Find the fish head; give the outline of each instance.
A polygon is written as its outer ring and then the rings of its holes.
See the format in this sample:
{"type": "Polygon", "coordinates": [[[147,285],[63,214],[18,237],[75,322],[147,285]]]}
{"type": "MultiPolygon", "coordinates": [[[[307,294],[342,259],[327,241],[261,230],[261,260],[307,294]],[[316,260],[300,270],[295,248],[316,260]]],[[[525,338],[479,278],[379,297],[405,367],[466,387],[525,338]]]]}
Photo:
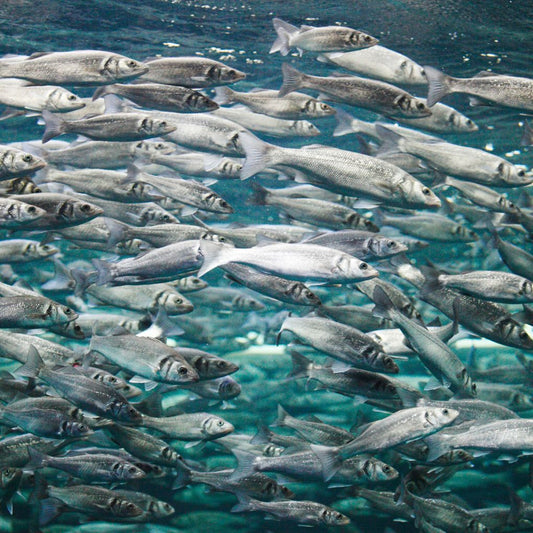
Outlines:
{"type": "Polygon", "coordinates": [[[321,301],[319,297],[310,290],[304,283],[300,282],[294,282],[289,285],[285,291],[285,294],[291,295],[304,305],[317,306],[321,305],[321,301]]]}
{"type": "Polygon", "coordinates": [[[228,400],[236,397],[240,394],[241,390],[239,383],[232,378],[227,376],[220,380],[218,388],[218,392],[221,399],[228,400]]]}
{"type": "Polygon", "coordinates": [[[459,132],[474,132],[479,130],[478,126],[469,118],[454,110],[452,110],[447,114],[447,119],[453,130],[459,132]]]}
{"type": "Polygon", "coordinates": [[[228,202],[218,195],[212,191],[209,191],[204,194],[202,198],[202,202],[205,210],[213,211],[219,213],[223,213],[230,214],[234,212],[234,210],[228,202]]]}
{"type": "Polygon", "coordinates": [[[334,266],[331,272],[345,279],[358,280],[371,278],[379,276],[378,271],[367,263],[346,254],[338,254],[334,261],[334,266]]]}
{"type": "Polygon", "coordinates": [[[490,533],[490,529],[481,522],[476,519],[472,518],[467,522],[466,526],[465,531],[469,533],[490,533]]]}
{"type": "Polygon", "coordinates": [[[73,420],[67,419],[62,422],[60,428],[59,437],[63,438],[70,437],[83,437],[89,435],[93,433],[92,429],[84,423],[78,422],[73,420]]]}
{"type": "Polygon", "coordinates": [[[198,363],[199,366],[207,367],[207,374],[214,376],[224,376],[235,372],[240,368],[236,364],[221,358],[219,358],[212,360],[205,358],[199,358],[198,363]]]}
{"type": "Polygon", "coordinates": [[[376,256],[381,257],[386,257],[399,254],[407,251],[408,247],[404,244],[400,242],[393,239],[374,239],[370,238],[369,243],[369,248],[376,256]]]}
{"type": "Polygon", "coordinates": [[[408,93],[405,93],[398,96],[393,103],[399,115],[408,118],[419,118],[432,115],[432,113],[430,109],[422,99],[414,97],[408,93]]]}
{"type": "Polygon", "coordinates": [[[184,314],[192,312],[194,308],[193,304],[183,296],[179,293],[175,291],[164,291],[158,298],[158,304],[162,306],[166,310],[168,314],[172,315],[179,314],[184,314]]]}
{"type": "Polygon", "coordinates": [[[48,244],[34,243],[30,243],[26,248],[23,253],[36,257],[44,258],[58,253],[59,249],[55,247],[48,244]]]}
{"type": "Polygon", "coordinates": [[[465,450],[461,449],[453,449],[438,457],[434,462],[437,464],[445,466],[463,463],[471,461],[475,458],[473,455],[465,450]]]}
{"type": "Polygon", "coordinates": [[[115,496],[111,497],[111,495],[105,504],[105,510],[110,513],[118,517],[126,517],[130,518],[142,515],[144,512],[141,508],[129,500],[125,499],[115,496]]]}
{"type": "Polygon", "coordinates": [[[294,129],[297,135],[308,137],[312,137],[320,135],[320,131],[315,125],[310,122],[306,120],[297,120],[293,122],[291,129],[294,129]]]}
{"type": "Polygon", "coordinates": [[[400,184],[404,201],[410,204],[414,207],[431,208],[437,208],[441,207],[441,201],[435,193],[428,187],[414,178],[406,179],[400,184]]]}
{"type": "Polygon", "coordinates": [[[162,359],[159,363],[158,375],[163,379],[179,383],[190,383],[199,381],[199,376],[196,370],[192,368],[189,364],[177,357],[168,356],[162,359]]]}
{"type": "Polygon", "coordinates": [[[324,507],[324,509],[320,513],[320,517],[321,521],[327,525],[334,525],[338,526],[342,525],[346,525],[350,523],[350,519],[346,516],[339,512],[331,508],[324,507]]]}
{"type": "Polygon", "coordinates": [[[533,183],[533,174],[526,172],[525,168],[515,165],[506,161],[501,161],[498,165],[496,171],[495,178],[499,179],[511,185],[528,185],[533,183]]]}
{"type": "Polygon", "coordinates": [[[22,470],[18,468],[12,467],[4,467],[0,469],[0,487],[5,489],[11,485],[18,482],[22,477],[22,470]]]}
{"type": "Polygon", "coordinates": [[[166,502],[159,500],[151,500],[148,506],[148,513],[155,518],[164,518],[170,516],[175,513],[175,509],[171,505],[166,502]]]}
{"type": "Polygon", "coordinates": [[[119,80],[134,78],[146,74],[149,70],[148,65],[124,56],[113,55],[107,60],[106,65],[105,74],[112,79],[119,80]]]}
{"type": "Polygon", "coordinates": [[[395,374],[399,373],[399,368],[392,358],[392,357],[382,352],[379,352],[375,360],[375,364],[379,365],[379,366],[383,372],[391,373],[395,374]]]}
{"type": "Polygon", "coordinates": [[[315,117],[329,116],[335,114],[336,110],[332,107],[326,103],[315,99],[310,99],[305,101],[299,111],[304,115],[309,115],[315,117]]]}
{"type": "Polygon", "coordinates": [[[210,67],[208,72],[208,76],[212,81],[216,81],[220,84],[228,84],[236,82],[242,80],[246,78],[246,74],[243,72],[225,65],[221,65],[214,67],[210,67]]]}
{"type": "MultiPolygon", "coordinates": [[[[369,458],[363,461],[362,469],[362,475],[371,481],[385,481],[397,478],[399,474],[396,469],[380,460],[370,456],[369,458]]],[[[358,458],[356,462],[360,462],[358,458]]]]}
{"type": "Polygon", "coordinates": [[[223,158],[215,168],[216,173],[224,176],[230,178],[236,179],[240,178],[240,173],[242,169],[242,165],[240,162],[227,158],[223,158]]]}
{"type": "Polygon", "coordinates": [[[425,408],[424,413],[424,417],[428,427],[429,426],[433,427],[436,429],[446,426],[450,424],[456,419],[459,414],[459,411],[453,409],[447,408],[425,408]]]}
{"type": "Polygon", "coordinates": [[[208,436],[212,438],[216,438],[221,437],[230,433],[234,431],[234,426],[230,423],[220,417],[213,415],[208,415],[204,421],[202,425],[203,432],[208,436]]]}
{"type": "Polygon", "coordinates": [[[176,146],[169,142],[143,140],[138,142],[134,146],[134,152],[143,155],[150,155],[154,154],[161,155],[169,155],[175,152],[176,146]]]}
{"type": "Polygon", "coordinates": [[[395,77],[399,83],[418,84],[423,85],[427,84],[427,78],[424,69],[416,63],[406,58],[405,57],[398,65],[394,72],[395,77]]]}
{"type": "Polygon", "coordinates": [[[9,204],[6,208],[7,217],[14,220],[27,221],[31,221],[36,220],[42,217],[47,213],[45,210],[33,205],[15,202],[9,204]]]}
{"type": "Polygon", "coordinates": [[[128,239],[124,241],[117,243],[114,248],[117,253],[121,255],[123,254],[132,255],[137,255],[152,248],[148,243],[137,238],[133,239],[128,239]]]}
{"type": "Polygon", "coordinates": [[[172,223],[177,224],[179,220],[170,213],[163,209],[156,206],[148,206],[142,210],[141,216],[142,222],[146,225],[154,225],[159,224],[172,223]]]}
{"type": "Polygon", "coordinates": [[[185,101],[186,105],[192,110],[196,112],[200,112],[203,111],[208,112],[213,111],[219,108],[219,106],[217,103],[206,96],[200,93],[195,91],[188,96],[185,101]]]}
{"type": "Polygon", "coordinates": [[[142,422],[142,417],[141,413],[130,404],[126,400],[116,399],[109,404],[106,409],[109,413],[112,418],[119,421],[132,423],[136,424],[142,422]]]}
{"type": "Polygon", "coordinates": [[[353,30],[345,33],[345,38],[344,47],[348,50],[358,49],[362,49],[370,47],[378,44],[379,40],[376,38],[363,32],[353,30]]]}
{"type": "Polygon", "coordinates": [[[71,220],[88,220],[96,217],[103,214],[104,210],[98,206],[95,205],[88,202],[74,201],[73,204],[72,216],[71,220]]]}
{"type": "Polygon", "coordinates": [[[124,480],[139,479],[145,477],[145,472],[141,469],[130,462],[121,460],[117,460],[111,467],[112,476],[118,480],[124,480]]]}
{"type": "Polygon", "coordinates": [[[21,150],[12,149],[7,151],[1,164],[13,174],[23,174],[28,172],[32,172],[45,167],[46,166],[46,162],[38,157],[21,150]]]}
{"type": "Polygon", "coordinates": [[[69,111],[83,108],[86,104],[80,97],[65,89],[59,87],[50,94],[48,105],[50,111],[69,111]]]}

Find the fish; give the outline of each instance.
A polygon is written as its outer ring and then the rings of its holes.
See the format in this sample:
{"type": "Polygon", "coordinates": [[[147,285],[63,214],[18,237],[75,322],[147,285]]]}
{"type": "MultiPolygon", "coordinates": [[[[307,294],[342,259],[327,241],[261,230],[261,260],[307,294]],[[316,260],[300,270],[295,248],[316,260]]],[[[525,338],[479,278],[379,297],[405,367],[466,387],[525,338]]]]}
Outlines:
{"type": "Polygon", "coordinates": [[[497,105],[525,110],[533,110],[531,102],[531,96],[533,88],[533,82],[530,78],[502,75],[488,71],[482,71],[472,78],[454,78],[443,73],[432,67],[424,66],[428,82],[428,103],[430,107],[449,94],[458,92],[467,94],[471,97],[497,105]]]}
{"type": "Polygon", "coordinates": [[[65,120],[44,109],[42,114],[45,125],[45,130],[42,139],[43,144],[56,137],[66,133],[76,133],[94,140],[107,141],[120,141],[124,142],[141,140],[168,134],[175,130],[176,126],[163,120],[157,120],[147,115],[140,113],[111,113],[99,116],[71,121],[65,120]]]}
{"type": "Polygon", "coordinates": [[[145,66],[146,70],[139,79],[143,81],[149,81],[162,84],[174,85],[192,88],[202,88],[230,84],[242,80],[246,77],[245,73],[218,61],[203,57],[187,56],[179,57],[157,58],[146,61],[145,66]]]}
{"type": "Polygon", "coordinates": [[[283,83],[279,91],[280,96],[285,96],[293,91],[304,88],[318,91],[325,96],[326,100],[340,101],[351,106],[364,108],[391,117],[403,116],[409,118],[417,118],[431,115],[431,110],[424,102],[407,92],[388,83],[359,77],[351,75],[335,77],[321,77],[302,73],[287,63],[282,65],[283,83]]]}
{"type": "Polygon", "coordinates": [[[37,52],[21,60],[4,60],[0,62],[0,78],[21,78],[39,84],[68,85],[93,85],[106,84],[112,81],[121,81],[130,80],[148,72],[148,67],[137,61],[122,55],[104,51],[94,50],[72,50],[61,52],[37,52]]]}
{"type": "Polygon", "coordinates": [[[302,25],[299,29],[292,25],[278,18],[274,18],[273,21],[274,28],[277,34],[277,38],[270,49],[271,54],[279,51],[282,56],[286,56],[292,48],[296,47],[302,56],[303,51],[322,52],[331,52],[363,49],[377,44],[378,40],[370,35],[348,27],[336,26],[315,27],[307,25],[302,25]]]}
{"type": "Polygon", "coordinates": [[[323,53],[318,56],[319,61],[331,63],[351,71],[376,79],[395,84],[425,85],[427,81],[424,68],[411,59],[400,53],[379,44],[374,45],[374,46],[355,51],[342,53],[323,53]]]}

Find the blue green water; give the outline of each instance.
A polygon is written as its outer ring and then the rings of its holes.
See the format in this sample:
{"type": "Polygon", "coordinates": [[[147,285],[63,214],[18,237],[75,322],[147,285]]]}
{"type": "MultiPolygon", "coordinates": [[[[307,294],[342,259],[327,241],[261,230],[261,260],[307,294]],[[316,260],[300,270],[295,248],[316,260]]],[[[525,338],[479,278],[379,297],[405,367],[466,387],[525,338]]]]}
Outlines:
{"type": "MultiPolygon", "coordinates": [[[[0,55],[81,49],[110,50],[141,61],[154,56],[197,55],[219,60],[248,74],[235,88],[244,92],[255,87],[278,89],[282,83],[281,64],[288,60],[304,72],[325,76],[336,69],[316,61],[313,53],[285,58],[268,52],[275,37],[271,19],[276,16],[297,25],[307,23],[315,26],[341,24],[363,30],[380,39],[380,44],[402,53],[423,65],[430,65],[458,77],[468,77],[488,68],[503,74],[533,77],[531,62],[532,36],[530,2],[496,1],[377,0],[367,3],[322,1],[292,2],[218,2],[113,0],[71,1],[2,0],[0,7],[0,55]]],[[[267,424],[275,420],[278,402],[295,416],[316,415],[326,422],[350,430],[360,411],[365,416],[377,416],[347,397],[306,387],[304,381],[289,382],[285,379],[292,365],[283,348],[289,341],[283,337],[279,348],[274,343],[284,305],[264,298],[264,312],[220,313],[218,307],[198,307],[188,316],[197,321],[192,335],[173,338],[177,345],[197,347],[228,358],[242,367],[234,376],[242,387],[242,394],[228,405],[202,403],[200,407],[231,421],[239,434],[254,435],[258,421],[267,424]],[[199,327],[204,327],[210,342],[199,341],[199,327]]],[[[288,522],[265,521],[262,513],[236,514],[229,512],[236,502],[234,495],[207,491],[203,484],[174,491],[170,479],[130,483],[129,488],[146,491],[173,505],[177,512],[168,519],[145,525],[93,523],[99,516],[64,515],[42,531],[206,531],[299,531],[300,527],[288,522]]],[[[472,509],[509,505],[507,486],[531,502],[527,455],[510,464],[495,459],[477,460],[441,488],[453,500],[472,509]]],[[[515,110],[493,107],[470,108],[465,95],[452,95],[445,101],[476,121],[480,131],[466,135],[445,137],[448,141],[479,148],[490,147],[491,151],[517,164],[533,166],[532,152],[520,147],[522,115],[515,110]]],[[[371,508],[363,499],[354,497],[350,488],[329,488],[326,483],[289,483],[297,498],[331,505],[351,517],[352,524],[336,529],[347,532],[416,531],[413,521],[398,521],[371,508]]],[[[454,270],[501,268],[501,261],[483,240],[474,245],[431,243],[429,249],[412,255],[420,261],[425,257],[454,270]]],[[[246,182],[219,182],[212,187],[236,209],[224,222],[243,224],[262,222],[282,223],[275,209],[253,207],[246,201],[252,191],[246,182]]],[[[213,443],[197,448],[185,447],[183,441],[173,443],[186,459],[208,469],[236,466],[232,455],[213,443]]],[[[0,122],[0,144],[41,138],[43,128],[34,117],[0,122]]],[[[316,142],[356,151],[359,146],[353,136],[333,138],[334,118],[320,121],[321,135],[311,140],[278,141],[285,146],[299,146],[316,142]]],[[[480,368],[516,363],[513,348],[483,344],[476,352],[480,368]]],[[[12,518],[3,510],[0,531],[28,531],[29,506],[17,495],[12,518]]],[[[325,302],[370,304],[350,287],[320,287],[316,289],[325,302]]],[[[37,288],[52,270],[49,262],[34,267],[14,266],[15,275],[37,288]]],[[[96,257],[110,258],[114,255],[74,249],[65,241],[59,241],[64,263],[96,257]]],[[[413,384],[428,377],[414,361],[400,361],[400,377],[413,384]]],[[[409,469],[409,462],[390,451],[378,456],[405,474],[409,469]]],[[[77,342],[47,333],[36,333],[72,347],[87,348],[88,341],[77,342]]],[[[414,288],[384,271],[382,275],[416,298],[414,288]]],[[[471,351],[469,340],[452,346],[465,362],[471,351]]],[[[378,490],[395,491],[397,480],[367,485],[378,490]]],[[[417,306],[428,321],[439,313],[417,300],[417,306]]],[[[213,285],[225,284],[219,271],[210,272],[204,279],[213,285]]],[[[512,241],[532,253],[531,242],[519,233],[512,241]]],[[[368,112],[349,109],[355,116],[369,121],[378,118],[368,112]]],[[[65,302],[71,293],[65,292],[46,295],[65,302]]],[[[92,88],[75,90],[80,96],[91,96],[92,88]]],[[[424,88],[415,88],[413,94],[426,97],[424,88]]],[[[525,386],[519,390],[530,397],[531,389],[525,386]]],[[[276,181],[266,179],[264,185],[277,186],[276,181]]],[[[199,409],[193,404],[181,406],[188,410],[199,409]]],[[[520,192],[512,191],[508,195],[516,200],[520,192]]],[[[184,392],[176,398],[186,400],[189,396],[184,392]]]]}

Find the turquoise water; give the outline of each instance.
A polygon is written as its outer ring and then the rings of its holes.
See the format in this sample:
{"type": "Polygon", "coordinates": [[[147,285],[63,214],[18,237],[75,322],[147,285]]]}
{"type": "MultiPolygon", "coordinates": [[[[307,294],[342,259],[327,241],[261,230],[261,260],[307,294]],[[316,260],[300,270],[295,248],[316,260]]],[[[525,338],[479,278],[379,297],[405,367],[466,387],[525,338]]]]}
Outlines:
{"type": "MultiPolygon", "coordinates": [[[[257,87],[278,89],[282,84],[281,65],[288,61],[303,72],[324,76],[341,70],[317,61],[314,53],[292,54],[286,58],[268,52],[275,38],[272,17],[278,17],[297,25],[345,25],[362,30],[380,39],[380,44],[404,54],[422,65],[430,65],[458,77],[469,77],[487,68],[497,73],[533,77],[531,62],[531,7],[528,2],[394,1],[378,0],[366,5],[349,2],[269,2],[91,1],[3,0],[0,6],[0,54],[26,55],[39,51],[59,51],[93,49],[113,51],[141,61],[157,56],[197,55],[219,60],[248,75],[232,87],[243,92],[257,87]]],[[[276,335],[287,310],[303,317],[306,312],[251,292],[247,292],[265,305],[260,311],[241,311],[216,303],[197,305],[181,322],[186,335],[170,337],[172,345],[194,347],[223,357],[241,366],[233,376],[243,389],[239,396],[227,402],[189,400],[187,391],[165,395],[162,406],[178,405],[184,412],[207,411],[222,417],[234,425],[236,434],[254,436],[258,422],[269,425],[276,417],[278,403],[296,417],[313,415],[330,424],[350,430],[354,424],[381,418],[383,412],[344,396],[315,388],[303,380],[287,381],[292,362],[286,350],[291,335],[285,333],[276,347],[276,335]],[[183,322],[188,318],[194,321],[192,327],[183,322]]],[[[210,491],[201,483],[174,491],[172,475],[128,483],[127,488],[146,492],[172,505],[176,511],[171,517],[142,524],[99,522],[99,515],[67,513],[43,527],[43,531],[202,531],[210,527],[222,531],[300,531],[299,526],[289,521],[265,521],[263,513],[237,514],[229,512],[237,502],[233,494],[210,491]]],[[[531,479],[528,456],[511,457],[508,463],[496,454],[477,458],[436,489],[439,497],[469,509],[509,507],[508,488],[531,502],[531,479]]],[[[524,115],[513,109],[493,107],[470,107],[465,94],[449,95],[445,102],[473,119],[480,131],[461,135],[442,135],[447,141],[488,150],[516,164],[532,167],[531,149],[520,147],[524,115]]],[[[351,518],[351,524],[333,529],[350,532],[416,531],[415,521],[391,516],[371,508],[353,487],[329,488],[326,482],[295,482],[284,480],[299,500],[309,500],[332,506],[351,518]]],[[[479,229],[484,238],[473,244],[430,242],[428,247],[408,255],[419,265],[426,259],[452,271],[504,268],[498,255],[488,246],[488,231],[479,229]]],[[[211,187],[236,209],[230,216],[200,213],[207,223],[285,223],[275,208],[250,205],[251,181],[220,181],[211,187]]],[[[506,364],[517,367],[516,348],[494,344],[464,331],[451,346],[464,362],[472,362],[473,355],[479,370],[506,364]]],[[[170,442],[197,469],[235,468],[236,462],[230,453],[213,442],[193,448],[178,440],[170,442]]],[[[361,146],[354,136],[332,137],[336,121],[331,117],[315,122],[322,134],[311,139],[264,139],[283,146],[298,147],[316,142],[357,152],[361,146]]],[[[0,122],[0,144],[41,139],[44,128],[35,117],[18,117],[0,122]]],[[[37,504],[25,501],[32,491],[30,479],[21,488],[24,498],[15,495],[13,516],[3,508],[0,531],[29,531],[36,521],[27,519],[37,504]]],[[[113,251],[98,252],[60,237],[52,243],[61,250],[63,264],[70,265],[76,260],[115,259],[113,251]]],[[[370,306],[371,301],[350,286],[313,286],[323,302],[370,306]]],[[[13,266],[13,279],[22,280],[37,290],[53,273],[52,261],[43,261],[13,266]]],[[[426,323],[437,316],[448,323],[447,317],[419,299],[417,289],[371,261],[383,277],[411,296],[426,323]]],[[[429,377],[417,360],[399,360],[399,379],[416,387],[429,377]]],[[[74,300],[71,290],[42,292],[47,296],[81,310],[98,308],[94,299],[74,300]]],[[[398,470],[403,477],[416,462],[389,449],[377,456],[398,470]]],[[[47,331],[30,332],[84,353],[90,339],[76,341],[47,331]]],[[[508,240],[532,253],[533,247],[524,232],[507,233],[508,240]]],[[[392,492],[398,488],[399,480],[364,483],[367,488],[392,492]]],[[[203,278],[213,286],[229,286],[221,270],[213,270],[203,278]]],[[[531,382],[512,383],[513,390],[531,401],[531,382]]],[[[356,117],[373,122],[379,117],[371,112],[342,106],[356,117]]],[[[49,483],[65,484],[70,481],[49,468],[43,474],[49,483]]],[[[271,188],[288,184],[269,177],[251,179],[271,188]]],[[[126,314],[136,320],[145,315],[107,306],[102,312],[126,314]]],[[[95,88],[72,88],[77,95],[89,97],[95,88]]],[[[305,349],[305,354],[323,363],[324,355],[305,349]]],[[[500,378],[486,378],[487,388],[498,387],[500,378]]],[[[521,191],[508,189],[509,198],[518,201],[521,191]]],[[[412,93],[425,98],[426,88],[415,87],[412,93]]],[[[532,415],[527,406],[517,412],[524,417],[532,415]]],[[[457,195],[448,188],[443,195],[456,200],[457,195]]],[[[17,235],[40,240],[43,234],[17,235]]],[[[517,313],[522,306],[512,305],[506,308],[517,313]]],[[[370,209],[359,212],[375,219],[370,209]]],[[[383,233],[398,236],[389,226],[383,233]]],[[[15,366],[6,359],[6,369],[15,366]]],[[[294,433],[273,427],[286,435],[294,433]]],[[[90,262],[81,267],[90,270],[90,262]]]]}

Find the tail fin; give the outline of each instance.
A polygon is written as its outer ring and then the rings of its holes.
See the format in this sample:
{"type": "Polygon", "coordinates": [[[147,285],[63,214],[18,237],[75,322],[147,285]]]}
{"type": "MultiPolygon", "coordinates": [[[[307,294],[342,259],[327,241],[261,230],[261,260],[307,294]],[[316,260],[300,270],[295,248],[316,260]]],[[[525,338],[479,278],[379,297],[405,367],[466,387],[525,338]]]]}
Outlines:
{"type": "Polygon", "coordinates": [[[105,216],[104,221],[106,226],[109,231],[109,238],[106,244],[111,248],[120,242],[127,239],[134,238],[130,231],[130,226],[124,223],[118,221],[112,218],[106,217],[105,216]]]}
{"type": "Polygon", "coordinates": [[[87,272],[80,269],[71,269],[70,273],[75,283],[74,294],[79,297],[83,296],[86,290],[89,286],[95,282],[96,272],[87,272]]]}
{"type": "Polygon", "coordinates": [[[240,132],[239,137],[243,149],[244,149],[246,158],[240,172],[240,179],[244,180],[258,173],[268,167],[268,165],[272,163],[270,154],[274,146],[261,140],[252,134],[245,132],[240,132]]]}
{"type": "Polygon", "coordinates": [[[299,32],[298,28],[278,18],[274,18],[272,22],[275,30],[277,34],[277,37],[272,46],[269,53],[274,53],[279,51],[282,56],[287,56],[290,50],[290,45],[289,43],[291,35],[299,32]]]}
{"type": "Polygon", "coordinates": [[[251,444],[267,444],[271,442],[271,438],[272,432],[266,425],[262,423],[258,423],[258,431],[250,441],[251,444]]]}
{"type": "Polygon", "coordinates": [[[329,481],[335,474],[342,464],[342,459],[339,453],[339,447],[333,447],[313,444],[309,446],[313,452],[319,459],[322,465],[322,472],[325,481],[329,481]]]}
{"type": "Polygon", "coordinates": [[[335,116],[337,123],[336,127],[333,133],[333,136],[341,136],[354,133],[359,130],[352,125],[358,121],[354,117],[342,109],[337,107],[335,116]]]}
{"type": "Polygon", "coordinates": [[[428,90],[427,103],[428,107],[432,107],[443,98],[447,95],[453,92],[450,86],[451,77],[446,75],[442,72],[430,66],[423,66],[428,82],[428,90]]]}
{"type": "Polygon", "coordinates": [[[48,463],[48,456],[31,446],[28,446],[28,453],[30,462],[24,467],[30,469],[39,469],[45,467],[48,463]]]}
{"type": "Polygon", "coordinates": [[[30,378],[34,378],[38,376],[41,370],[45,365],[36,348],[32,345],[30,345],[27,356],[26,363],[15,371],[17,375],[30,378]]]}
{"type": "Polygon", "coordinates": [[[45,290],[53,291],[58,290],[69,290],[74,286],[74,282],[69,269],[62,263],[57,259],[53,257],[54,269],[55,274],[53,278],[42,284],[41,288],[45,290]]]}
{"type": "Polygon", "coordinates": [[[92,262],[96,269],[97,269],[98,275],[96,282],[97,285],[104,285],[108,283],[113,281],[116,276],[116,265],[112,263],[98,259],[93,259],[92,262]]]}
{"type": "Polygon", "coordinates": [[[312,365],[312,361],[301,354],[291,349],[290,353],[293,367],[292,370],[288,376],[289,377],[296,379],[304,377],[309,377],[309,371],[312,365]]]}
{"type": "Polygon", "coordinates": [[[42,116],[45,123],[45,130],[43,134],[42,141],[43,144],[47,142],[53,138],[59,136],[65,132],[65,128],[66,122],[49,111],[47,110],[42,111],[42,116]]]}
{"type": "Polygon", "coordinates": [[[376,286],[373,293],[372,298],[376,306],[373,309],[373,314],[377,316],[391,319],[391,312],[394,308],[394,305],[390,298],[384,290],[380,287],[376,286]]]}
{"type": "Polygon", "coordinates": [[[520,146],[529,146],[533,145],[533,129],[527,120],[525,120],[524,123],[523,130],[523,134],[520,142],[520,146]]]}
{"type": "Polygon", "coordinates": [[[389,128],[384,126],[380,124],[376,124],[375,127],[376,133],[383,142],[378,152],[379,155],[387,154],[391,153],[404,152],[404,137],[389,128]]]}
{"type": "Polygon", "coordinates": [[[255,461],[257,457],[256,455],[248,451],[236,448],[231,450],[235,456],[238,462],[238,465],[230,476],[230,480],[238,480],[245,477],[257,472],[255,461]]]}
{"type": "Polygon", "coordinates": [[[220,105],[227,105],[231,104],[235,102],[234,95],[235,91],[228,87],[224,86],[219,86],[215,88],[216,95],[214,101],[220,105]]]}
{"type": "Polygon", "coordinates": [[[253,196],[250,199],[250,203],[253,205],[267,205],[267,197],[271,194],[266,188],[262,186],[257,183],[252,183],[252,187],[254,192],[253,196]]]}
{"type": "Polygon", "coordinates": [[[239,503],[232,507],[231,512],[235,513],[240,512],[252,511],[256,508],[253,504],[254,500],[248,496],[242,493],[236,493],[239,500],[239,503]]]}
{"type": "Polygon", "coordinates": [[[285,422],[287,418],[291,418],[291,415],[279,404],[278,403],[277,417],[276,419],[271,425],[275,427],[281,427],[285,426],[285,422]]]}
{"type": "Polygon", "coordinates": [[[232,252],[234,248],[227,245],[203,239],[200,239],[200,252],[203,257],[203,263],[198,273],[198,277],[202,277],[203,275],[217,267],[232,261],[232,252]]]}
{"type": "Polygon", "coordinates": [[[304,85],[304,79],[306,75],[302,73],[287,63],[282,64],[283,83],[278,93],[278,97],[282,97],[292,92],[303,87],[304,85]]]}
{"type": "Polygon", "coordinates": [[[114,94],[113,88],[113,84],[108,86],[102,86],[97,88],[94,93],[92,97],[92,101],[93,101],[99,98],[103,98],[105,96],[109,94],[114,94]]]}

